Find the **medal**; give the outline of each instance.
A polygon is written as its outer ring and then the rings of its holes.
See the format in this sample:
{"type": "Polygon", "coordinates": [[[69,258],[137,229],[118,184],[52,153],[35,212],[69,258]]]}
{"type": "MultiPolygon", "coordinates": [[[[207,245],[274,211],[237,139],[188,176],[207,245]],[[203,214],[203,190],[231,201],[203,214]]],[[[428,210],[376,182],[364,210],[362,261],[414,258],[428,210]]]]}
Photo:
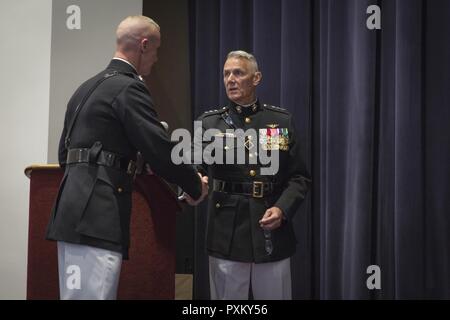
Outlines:
{"type": "Polygon", "coordinates": [[[264,129],[259,129],[259,142],[262,149],[267,151],[270,150],[274,150],[289,151],[289,133],[287,128],[271,128],[275,125],[266,125],[270,128],[264,129]]]}

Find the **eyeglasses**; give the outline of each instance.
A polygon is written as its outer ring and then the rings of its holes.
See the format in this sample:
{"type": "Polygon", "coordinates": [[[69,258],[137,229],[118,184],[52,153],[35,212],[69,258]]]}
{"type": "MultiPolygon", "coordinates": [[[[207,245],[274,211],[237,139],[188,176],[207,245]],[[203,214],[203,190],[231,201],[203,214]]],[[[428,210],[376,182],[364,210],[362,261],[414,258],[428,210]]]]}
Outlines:
{"type": "Polygon", "coordinates": [[[271,238],[271,231],[269,230],[263,229],[265,241],[265,250],[267,254],[267,255],[271,255],[273,251],[273,246],[271,238]]]}

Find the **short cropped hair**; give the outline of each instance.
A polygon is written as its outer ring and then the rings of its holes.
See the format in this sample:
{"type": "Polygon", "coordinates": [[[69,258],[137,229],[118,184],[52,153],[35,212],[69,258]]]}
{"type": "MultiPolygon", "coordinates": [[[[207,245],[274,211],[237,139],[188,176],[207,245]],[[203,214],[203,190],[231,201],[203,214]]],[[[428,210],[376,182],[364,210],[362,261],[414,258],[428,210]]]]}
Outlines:
{"type": "Polygon", "coordinates": [[[153,35],[155,30],[160,31],[159,25],[152,19],[148,17],[144,16],[127,16],[119,25],[116,32],[116,44],[124,50],[128,50],[137,47],[141,38],[146,37],[150,39],[148,40],[153,40],[153,35]]]}
{"type": "Polygon", "coordinates": [[[251,64],[254,70],[254,72],[258,72],[259,70],[258,65],[256,59],[254,55],[242,50],[236,50],[238,51],[233,51],[229,52],[227,56],[227,60],[231,58],[245,59],[249,61],[251,64]]]}

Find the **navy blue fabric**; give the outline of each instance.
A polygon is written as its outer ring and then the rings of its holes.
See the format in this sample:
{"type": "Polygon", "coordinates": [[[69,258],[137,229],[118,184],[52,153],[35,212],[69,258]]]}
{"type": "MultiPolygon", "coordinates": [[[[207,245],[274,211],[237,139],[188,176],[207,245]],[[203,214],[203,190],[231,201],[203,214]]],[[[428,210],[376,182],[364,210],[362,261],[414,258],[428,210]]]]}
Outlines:
{"type": "MultiPolygon", "coordinates": [[[[195,117],[207,110],[226,105],[226,97],[222,81],[222,68],[227,52],[242,49],[255,54],[263,74],[263,80],[257,91],[261,101],[286,108],[294,114],[307,164],[313,178],[312,189],[293,221],[299,244],[292,263],[293,283],[293,297],[299,299],[373,299],[450,298],[450,40],[450,2],[443,0],[426,1],[420,0],[281,0],[190,0],[193,112],[195,117]],[[370,30],[366,28],[367,6],[378,4],[382,11],[382,30],[370,30]],[[367,290],[368,265],[378,265],[381,269],[381,290],[367,290]]],[[[194,298],[208,298],[207,258],[204,247],[204,236],[206,211],[203,205],[196,211],[194,298]]]]}

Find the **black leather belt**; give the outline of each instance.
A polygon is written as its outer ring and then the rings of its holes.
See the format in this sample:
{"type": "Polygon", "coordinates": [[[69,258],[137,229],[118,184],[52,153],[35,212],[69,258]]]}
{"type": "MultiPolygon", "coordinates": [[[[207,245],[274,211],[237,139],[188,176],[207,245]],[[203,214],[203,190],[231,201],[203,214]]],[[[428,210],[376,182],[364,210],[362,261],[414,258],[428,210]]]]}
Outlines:
{"type": "Polygon", "coordinates": [[[213,190],[215,191],[241,195],[251,196],[255,198],[262,198],[267,195],[271,194],[279,188],[279,184],[274,183],[257,181],[251,182],[232,182],[215,179],[213,181],[213,190]]]}
{"type": "MultiPolygon", "coordinates": [[[[96,158],[95,164],[110,167],[121,170],[125,170],[129,174],[134,175],[137,169],[136,162],[112,152],[105,151],[101,150],[96,158]]],[[[72,164],[81,163],[89,163],[89,148],[77,148],[73,149],[69,149],[67,154],[67,158],[66,165],[72,164]]]]}

